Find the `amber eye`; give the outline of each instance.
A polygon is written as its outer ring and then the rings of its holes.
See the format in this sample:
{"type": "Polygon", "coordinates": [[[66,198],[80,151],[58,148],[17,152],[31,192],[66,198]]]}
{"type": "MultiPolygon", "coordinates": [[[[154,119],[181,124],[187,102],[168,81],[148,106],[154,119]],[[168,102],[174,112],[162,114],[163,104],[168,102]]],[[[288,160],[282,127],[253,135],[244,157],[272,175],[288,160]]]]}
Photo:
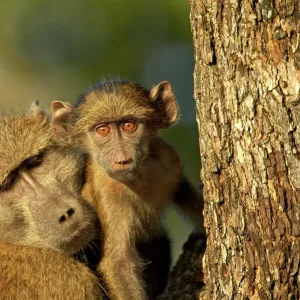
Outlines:
{"type": "Polygon", "coordinates": [[[131,132],[135,131],[136,127],[136,123],[133,121],[128,121],[130,122],[126,122],[122,124],[122,128],[124,131],[131,132]]]}
{"type": "Polygon", "coordinates": [[[110,131],[110,127],[107,125],[100,125],[96,127],[95,130],[99,135],[103,135],[103,136],[108,134],[110,131]]]}

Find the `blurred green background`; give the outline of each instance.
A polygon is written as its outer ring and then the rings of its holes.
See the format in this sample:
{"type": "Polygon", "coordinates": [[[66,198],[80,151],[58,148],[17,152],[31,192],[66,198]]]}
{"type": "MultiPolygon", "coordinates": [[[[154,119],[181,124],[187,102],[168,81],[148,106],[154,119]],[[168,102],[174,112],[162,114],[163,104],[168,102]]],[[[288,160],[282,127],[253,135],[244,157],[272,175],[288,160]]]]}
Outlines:
{"type": "MultiPolygon", "coordinates": [[[[52,100],[60,100],[74,102],[78,94],[100,80],[104,76],[116,76],[136,81],[149,88],[163,80],[170,80],[180,105],[181,119],[177,125],[169,129],[163,134],[170,143],[174,145],[182,156],[186,173],[196,186],[199,180],[200,163],[198,145],[197,126],[195,118],[195,106],[193,98],[193,50],[189,19],[189,2],[185,0],[129,0],[66,0],[62,1],[24,0],[0,1],[0,84],[1,114],[10,111],[21,111],[27,108],[33,100],[39,99],[46,108],[52,100]]],[[[174,249],[174,259],[180,254],[182,245],[193,228],[171,209],[166,213],[166,223],[172,237],[174,249]]]]}

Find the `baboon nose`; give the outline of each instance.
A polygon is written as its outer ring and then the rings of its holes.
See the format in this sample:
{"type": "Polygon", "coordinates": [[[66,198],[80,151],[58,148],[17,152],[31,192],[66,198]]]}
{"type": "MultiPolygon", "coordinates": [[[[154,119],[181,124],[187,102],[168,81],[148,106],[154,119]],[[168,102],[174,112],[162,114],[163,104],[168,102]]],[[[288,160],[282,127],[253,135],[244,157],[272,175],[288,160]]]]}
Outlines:
{"type": "Polygon", "coordinates": [[[133,163],[133,159],[132,158],[126,159],[116,159],[118,158],[114,159],[114,163],[120,165],[127,165],[133,163]]]}
{"type": "Polygon", "coordinates": [[[75,211],[75,209],[74,208],[71,208],[67,209],[64,213],[60,215],[58,219],[59,223],[63,223],[69,219],[74,215],[75,211]]]}

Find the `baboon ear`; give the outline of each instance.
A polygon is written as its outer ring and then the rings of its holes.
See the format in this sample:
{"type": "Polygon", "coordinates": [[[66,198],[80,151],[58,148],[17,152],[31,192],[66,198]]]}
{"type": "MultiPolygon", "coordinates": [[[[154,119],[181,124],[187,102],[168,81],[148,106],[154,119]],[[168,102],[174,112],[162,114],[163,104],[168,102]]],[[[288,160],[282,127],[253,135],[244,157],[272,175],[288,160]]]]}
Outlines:
{"type": "Polygon", "coordinates": [[[164,127],[167,127],[174,123],[178,118],[179,112],[178,107],[175,96],[172,91],[171,84],[167,81],[163,81],[151,89],[150,94],[150,96],[151,100],[157,102],[157,106],[159,110],[163,113],[163,117],[164,119],[163,121],[164,127]]]}
{"type": "Polygon", "coordinates": [[[44,115],[43,111],[40,109],[39,104],[39,100],[34,100],[36,101],[33,101],[30,105],[28,112],[28,114],[33,116],[44,115]]]}
{"type": "Polygon", "coordinates": [[[65,143],[69,142],[71,137],[70,134],[70,129],[72,124],[74,109],[74,107],[70,104],[66,102],[57,101],[53,101],[51,105],[52,113],[52,126],[55,136],[60,142],[64,142],[65,143]]]}

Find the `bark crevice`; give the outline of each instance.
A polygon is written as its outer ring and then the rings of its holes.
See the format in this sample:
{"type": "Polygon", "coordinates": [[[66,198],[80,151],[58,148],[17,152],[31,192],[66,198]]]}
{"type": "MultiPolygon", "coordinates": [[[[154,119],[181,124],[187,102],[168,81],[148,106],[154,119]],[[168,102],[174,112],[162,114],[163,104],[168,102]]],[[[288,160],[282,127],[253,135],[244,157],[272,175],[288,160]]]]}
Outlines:
{"type": "Polygon", "coordinates": [[[205,225],[209,234],[207,240],[207,249],[204,258],[204,277],[206,288],[200,299],[299,299],[300,281],[299,277],[300,185],[300,72],[299,68],[300,8],[298,1],[217,1],[191,0],[191,21],[195,52],[194,95],[196,101],[202,166],[201,177],[204,184],[205,206],[205,225]]]}

